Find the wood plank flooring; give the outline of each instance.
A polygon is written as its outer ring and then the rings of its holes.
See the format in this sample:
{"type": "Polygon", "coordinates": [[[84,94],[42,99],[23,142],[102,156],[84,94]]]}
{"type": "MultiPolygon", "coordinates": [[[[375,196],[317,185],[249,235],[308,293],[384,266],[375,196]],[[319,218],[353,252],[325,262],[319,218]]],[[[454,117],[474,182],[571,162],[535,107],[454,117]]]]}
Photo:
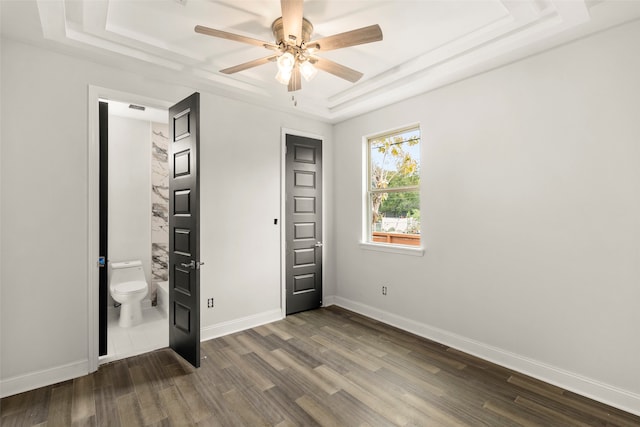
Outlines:
{"type": "Polygon", "coordinates": [[[337,307],[331,307],[289,316],[284,320],[202,343],[201,369],[193,369],[167,348],[105,365],[91,375],[2,399],[0,406],[2,426],[257,426],[640,426],[640,418],[418,337],[337,307]]]}

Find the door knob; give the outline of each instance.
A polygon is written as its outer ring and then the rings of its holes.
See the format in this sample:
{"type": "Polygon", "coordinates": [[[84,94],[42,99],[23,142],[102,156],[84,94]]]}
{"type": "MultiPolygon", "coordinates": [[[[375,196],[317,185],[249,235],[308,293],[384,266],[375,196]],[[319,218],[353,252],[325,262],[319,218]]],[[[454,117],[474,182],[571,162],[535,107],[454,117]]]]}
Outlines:
{"type": "Polygon", "coordinates": [[[193,260],[192,260],[188,263],[181,263],[181,266],[185,268],[198,269],[203,265],[206,263],[202,262],[196,262],[193,260]]]}
{"type": "Polygon", "coordinates": [[[188,263],[181,263],[181,266],[185,268],[190,268],[195,269],[196,267],[195,261],[193,260],[192,260],[188,263]]]}
{"type": "Polygon", "coordinates": [[[323,245],[323,243],[318,241],[314,246],[317,247],[322,247],[323,245]]]}

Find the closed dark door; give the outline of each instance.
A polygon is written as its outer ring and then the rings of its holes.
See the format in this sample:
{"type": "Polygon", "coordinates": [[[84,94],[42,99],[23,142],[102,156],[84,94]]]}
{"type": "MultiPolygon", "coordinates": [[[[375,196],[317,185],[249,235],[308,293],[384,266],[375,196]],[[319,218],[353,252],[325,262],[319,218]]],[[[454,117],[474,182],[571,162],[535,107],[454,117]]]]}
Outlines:
{"type": "Polygon", "coordinates": [[[200,367],[200,291],[199,210],[199,93],[195,93],[169,109],[170,128],[169,167],[169,265],[170,347],[195,367],[200,367]]]}
{"type": "Polygon", "coordinates": [[[285,179],[286,195],[286,313],[290,314],[320,307],[322,303],[322,141],[315,139],[292,135],[286,135],[286,175],[285,179]]]}

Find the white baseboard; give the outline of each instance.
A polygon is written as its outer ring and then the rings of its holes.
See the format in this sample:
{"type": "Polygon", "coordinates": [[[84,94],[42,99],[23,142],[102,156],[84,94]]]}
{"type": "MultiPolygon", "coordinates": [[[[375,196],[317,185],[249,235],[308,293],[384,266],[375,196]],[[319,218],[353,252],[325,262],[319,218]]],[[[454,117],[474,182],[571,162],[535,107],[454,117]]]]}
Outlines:
{"type": "Polygon", "coordinates": [[[335,296],[324,296],[323,299],[322,305],[323,307],[327,307],[335,304],[335,296]]]}
{"type": "Polygon", "coordinates": [[[477,341],[373,307],[337,296],[332,298],[332,303],[339,306],[399,328],[422,337],[429,339],[491,362],[557,386],[636,415],[640,415],[640,395],[554,366],[477,341]]]}
{"type": "Polygon", "coordinates": [[[237,319],[201,328],[201,341],[204,341],[216,338],[233,333],[249,329],[268,323],[280,320],[283,318],[281,309],[279,308],[273,310],[242,318],[237,319]]]}
{"type": "Polygon", "coordinates": [[[2,398],[56,383],[76,378],[88,374],[88,369],[89,365],[87,360],[83,360],[64,365],[9,378],[0,381],[0,396],[2,398]]]}
{"type": "MultiPolygon", "coordinates": [[[[9,396],[41,387],[76,378],[85,375],[89,374],[89,364],[87,360],[84,360],[57,367],[47,369],[5,379],[0,380],[0,398],[9,396]]],[[[282,319],[282,312],[279,308],[267,312],[206,327],[201,329],[201,341],[204,341],[251,328],[282,319]]]]}

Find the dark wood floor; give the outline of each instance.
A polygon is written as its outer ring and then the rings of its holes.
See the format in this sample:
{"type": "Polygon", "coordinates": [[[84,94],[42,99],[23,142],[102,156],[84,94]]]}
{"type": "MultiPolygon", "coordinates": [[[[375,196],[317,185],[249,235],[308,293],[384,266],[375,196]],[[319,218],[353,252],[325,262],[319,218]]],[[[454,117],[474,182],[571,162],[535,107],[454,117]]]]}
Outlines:
{"type": "Polygon", "coordinates": [[[202,343],[202,367],[194,370],[168,349],[161,350],[104,365],[94,374],[2,399],[1,403],[1,426],[172,426],[183,425],[222,426],[410,426],[640,426],[640,418],[489,363],[336,307],[292,315],[274,323],[202,343]]]}

